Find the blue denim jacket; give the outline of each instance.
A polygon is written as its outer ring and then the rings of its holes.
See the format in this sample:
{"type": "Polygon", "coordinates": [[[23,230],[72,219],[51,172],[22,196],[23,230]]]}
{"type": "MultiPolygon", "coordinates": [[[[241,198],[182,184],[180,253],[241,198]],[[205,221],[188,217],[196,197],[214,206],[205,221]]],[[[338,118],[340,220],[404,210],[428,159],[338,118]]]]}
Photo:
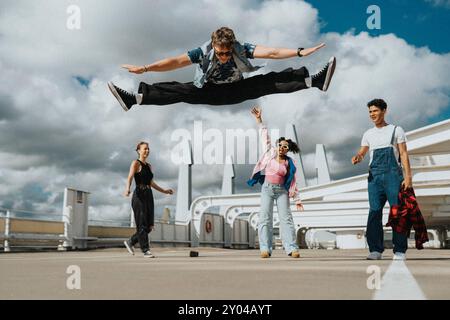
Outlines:
{"type": "MultiPolygon", "coordinates": [[[[200,47],[203,53],[200,63],[197,64],[194,80],[194,85],[200,88],[204,85],[213,65],[212,61],[214,57],[214,50],[212,46],[211,40],[209,40],[200,47]]],[[[237,67],[242,73],[247,72],[252,72],[258,70],[262,66],[252,66],[252,65],[246,56],[244,46],[237,41],[233,45],[233,58],[235,62],[237,67]]]]}

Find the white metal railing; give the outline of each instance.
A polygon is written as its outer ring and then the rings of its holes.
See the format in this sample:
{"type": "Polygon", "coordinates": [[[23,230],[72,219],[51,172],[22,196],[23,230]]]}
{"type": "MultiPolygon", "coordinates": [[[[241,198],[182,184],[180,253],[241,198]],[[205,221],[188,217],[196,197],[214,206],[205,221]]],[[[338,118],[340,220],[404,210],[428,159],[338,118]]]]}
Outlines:
{"type": "Polygon", "coordinates": [[[4,242],[4,251],[6,252],[10,252],[9,240],[10,228],[10,213],[9,209],[6,213],[5,223],[4,232],[5,237],[4,242]]]}
{"type": "MultiPolygon", "coordinates": [[[[86,240],[90,247],[101,246],[116,246],[122,243],[127,237],[97,237],[89,237],[79,238],[71,234],[70,229],[73,222],[72,216],[72,212],[68,212],[64,215],[51,214],[61,219],[55,220],[42,219],[44,215],[39,212],[33,212],[0,208],[0,218],[4,218],[3,220],[5,225],[3,233],[0,233],[0,239],[4,241],[3,245],[4,252],[11,252],[11,240],[22,240],[21,248],[24,240],[28,240],[27,248],[31,245],[34,247],[44,247],[44,245],[35,245],[36,241],[40,241],[44,240],[51,241],[59,241],[58,249],[63,250],[71,247],[71,243],[75,240],[86,240]],[[64,230],[62,234],[24,233],[13,232],[11,227],[14,220],[20,220],[34,222],[59,222],[64,224],[64,230]],[[32,216],[22,217],[12,216],[17,212],[32,216]],[[40,219],[34,219],[38,216],[40,219]]],[[[191,241],[189,237],[190,225],[178,224],[176,220],[155,219],[155,225],[159,226],[158,230],[151,233],[153,243],[180,245],[189,245],[191,241]],[[180,231],[179,228],[185,228],[180,231]]],[[[90,219],[88,221],[90,226],[107,227],[130,228],[129,220],[117,219],[90,219]]],[[[199,242],[203,245],[223,245],[223,239],[217,239],[203,239],[199,242]]],[[[249,244],[239,241],[232,244],[249,244]]],[[[223,234],[223,230],[219,230],[219,234],[223,234]]],[[[45,214],[46,216],[50,216],[50,214],[45,214]]]]}
{"type": "Polygon", "coordinates": [[[7,212],[9,212],[11,218],[24,219],[28,219],[44,221],[57,221],[57,219],[55,218],[61,219],[63,214],[44,212],[40,212],[28,210],[23,210],[15,209],[0,207],[0,216],[1,218],[3,212],[6,215],[7,212]]]}
{"type": "MultiPolygon", "coordinates": [[[[260,193],[250,193],[246,194],[220,195],[197,197],[191,204],[189,217],[192,224],[191,232],[192,246],[197,246],[202,215],[209,208],[213,206],[228,207],[233,206],[248,207],[252,208],[260,205],[260,193]]],[[[413,178],[417,197],[425,197],[445,195],[450,195],[450,164],[445,165],[427,165],[413,168],[413,178]]],[[[336,201],[341,201],[338,196],[354,193],[361,193],[367,190],[367,174],[364,174],[347,178],[320,185],[306,187],[300,189],[300,195],[305,204],[319,199],[318,205],[325,204],[324,198],[329,197],[337,197],[336,201]]],[[[351,198],[345,200],[348,202],[351,198]]],[[[186,224],[190,221],[185,221],[186,224]]]]}
{"type": "MultiPolygon", "coordinates": [[[[16,239],[17,240],[56,240],[61,242],[67,239],[65,234],[47,234],[25,233],[19,233],[11,232],[11,219],[17,220],[32,221],[41,222],[50,220],[36,219],[24,218],[12,217],[11,212],[15,212],[30,213],[30,212],[18,210],[12,210],[8,209],[0,208],[1,211],[6,211],[4,222],[4,233],[1,237],[4,241],[4,252],[11,252],[11,245],[10,240],[16,239]]],[[[66,229],[66,225],[64,225],[64,229],[66,229]]]]}

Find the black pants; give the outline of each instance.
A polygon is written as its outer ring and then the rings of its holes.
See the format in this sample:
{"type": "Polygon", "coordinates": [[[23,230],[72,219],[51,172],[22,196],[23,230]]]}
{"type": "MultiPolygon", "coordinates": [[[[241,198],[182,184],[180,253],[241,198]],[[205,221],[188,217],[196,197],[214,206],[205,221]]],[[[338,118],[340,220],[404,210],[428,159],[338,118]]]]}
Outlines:
{"type": "Polygon", "coordinates": [[[143,82],[140,83],[138,92],[143,94],[142,105],[167,105],[182,102],[193,104],[221,105],[234,104],[272,94],[281,93],[289,93],[308,88],[305,83],[305,78],[309,77],[308,70],[304,67],[297,69],[289,68],[280,72],[271,72],[267,74],[250,77],[233,83],[221,84],[207,84],[202,88],[197,88],[193,83],[165,82],[155,83],[150,85],[143,82]]]}
{"type": "Polygon", "coordinates": [[[136,226],[136,232],[130,239],[131,245],[134,245],[139,242],[140,247],[143,253],[150,249],[148,236],[154,223],[154,204],[152,190],[150,189],[145,189],[141,190],[137,189],[133,192],[132,201],[132,209],[133,209],[136,226]]]}

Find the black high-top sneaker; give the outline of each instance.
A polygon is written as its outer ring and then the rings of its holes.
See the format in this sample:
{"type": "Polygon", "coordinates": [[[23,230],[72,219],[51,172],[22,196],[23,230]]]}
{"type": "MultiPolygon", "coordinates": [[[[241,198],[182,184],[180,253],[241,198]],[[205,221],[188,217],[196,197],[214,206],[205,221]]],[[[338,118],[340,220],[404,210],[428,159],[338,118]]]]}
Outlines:
{"type": "Polygon", "coordinates": [[[155,257],[151,252],[150,250],[147,250],[144,254],[143,256],[146,258],[155,258],[155,257]]]}
{"type": "Polygon", "coordinates": [[[329,62],[325,65],[321,71],[311,76],[312,83],[312,87],[316,87],[323,91],[327,91],[328,88],[331,81],[332,76],[333,76],[336,64],[336,59],[334,56],[330,58],[329,62]]]}
{"type": "Polygon", "coordinates": [[[120,88],[116,86],[111,82],[108,82],[108,86],[111,92],[115,97],[118,101],[124,110],[127,111],[134,105],[137,104],[136,96],[132,93],[120,88]]]}

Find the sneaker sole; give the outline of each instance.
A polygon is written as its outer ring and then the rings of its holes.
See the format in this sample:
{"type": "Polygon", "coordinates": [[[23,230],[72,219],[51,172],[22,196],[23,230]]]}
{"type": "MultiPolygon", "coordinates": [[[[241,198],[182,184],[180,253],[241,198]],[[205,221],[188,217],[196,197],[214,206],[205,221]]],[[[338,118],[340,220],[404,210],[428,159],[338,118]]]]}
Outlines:
{"type": "Polygon", "coordinates": [[[396,257],[394,256],[392,260],[395,261],[405,261],[406,259],[406,257],[401,257],[403,258],[396,257]]]}
{"type": "Polygon", "coordinates": [[[132,255],[134,255],[134,252],[131,247],[130,248],[128,244],[125,240],[124,243],[124,244],[128,252],[132,255]]]}
{"type": "Polygon", "coordinates": [[[367,257],[366,260],[382,260],[382,257],[378,258],[371,258],[367,257]]]}
{"type": "Polygon", "coordinates": [[[326,77],[324,82],[325,82],[322,90],[325,91],[327,91],[333,75],[335,70],[336,63],[336,59],[334,56],[330,58],[329,63],[329,67],[327,71],[326,77]]]}
{"type": "Polygon", "coordinates": [[[118,93],[114,86],[111,82],[108,82],[108,87],[111,92],[118,101],[122,108],[126,111],[130,110],[129,109],[124,102],[118,93]]]}

